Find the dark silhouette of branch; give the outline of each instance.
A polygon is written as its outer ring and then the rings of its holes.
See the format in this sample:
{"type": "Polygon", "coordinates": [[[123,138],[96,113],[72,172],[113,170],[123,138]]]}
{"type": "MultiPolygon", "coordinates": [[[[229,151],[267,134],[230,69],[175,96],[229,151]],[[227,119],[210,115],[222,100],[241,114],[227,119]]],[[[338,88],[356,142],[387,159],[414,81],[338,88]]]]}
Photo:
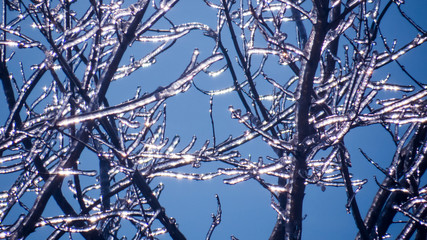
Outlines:
{"type": "MultiPolygon", "coordinates": [[[[366,240],[370,239],[362,218],[360,212],[356,199],[356,194],[353,189],[353,186],[351,181],[346,159],[344,151],[346,151],[344,149],[340,149],[340,153],[339,157],[341,161],[341,172],[343,176],[344,183],[346,186],[347,197],[349,202],[348,201],[348,206],[351,207],[353,217],[358,228],[362,239],[366,240]]],[[[339,147],[343,148],[343,145],[339,147]]]]}

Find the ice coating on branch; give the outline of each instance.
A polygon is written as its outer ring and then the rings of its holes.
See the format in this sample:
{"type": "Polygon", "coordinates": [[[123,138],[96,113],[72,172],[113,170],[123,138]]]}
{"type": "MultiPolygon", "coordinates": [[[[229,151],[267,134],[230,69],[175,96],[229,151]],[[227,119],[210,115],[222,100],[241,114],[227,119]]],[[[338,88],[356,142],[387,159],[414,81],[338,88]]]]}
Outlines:
{"type": "Polygon", "coordinates": [[[222,55],[217,54],[205,60],[193,68],[189,69],[184,74],[181,78],[169,85],[165,87],[159,87],[154,93],[144,96],[139,99],[125,103],[112,107],[100,110],[74,117],[70,117],[59,121],[57,124],[59,126],[67,126],[67,125],[80,123],[86,121],[98,119],[106,116],[119,114],[131,111],[135,109],[139,108],[156,101],[160,101],[175,95],[180,92],[186,89],[181,87],[185,87],[187,83],[191,81],[195,75],[215,62],[222,59],[222,55]]]}
{"type": "Polygon", "coordinates": [[[352,12],[348,18],[347,20],[342,20],[334,29],[330,29],[328,32],[322,45],[322,52],[328,47],[330,43],[338,37],[350,27],[353,23],[356,18],[357,13],[352,12]]]}
{"type": "MultiPolygon", "coordinates": [[[[61,1],[46,3],[6,1],[0,44],[5,54],[2,59],[9,73],[1,76],[3,83],[12,83],[6,98],[9,109],[5,125],[0,127],[0,175],[17,177],[0,191],[0,238],[17,239],[26,238],[30,232],[53,228],[51,238],[58,238],[65,233],[73,237],[78,234],[87,239],[97,239],[101,236],[120,238],[120,226],[134,226],[135,238],[150,238],[167,233],[174,239],[182,239],[176,220],[168,216],[159,199],[164,185],[152,183],[168,178],[182,181],[204,181],[219,177],[228,185],[254,180],[272,199],[271,205],[280,219],[292,224],[304,217],[291,215],[295,206],[304,201],[293,198],[296,189],[311,184],[326,192],[328,186],[343,187],[348,197],[346,207],[357,218],[357,211],[352,208],[357,199],[357,193],[366,181],[353,179],[350,166],[360,158],[349,154],[348,141],[344,141],[350,130],[368,125],[382,126],[396,144],[395,156],[390,166],[369,160],[393,185],[382,184],[379,192],[411,196],[398,204],[386,203],[394,210],[402,213],[409,225],[425,225],[424,212],[426,188],[419,185],[425,160],[426,95],[424,86],[402,64],[401,57],[426,42],[425,31],[406,14],[405,6],[393,1],[382,6],[379,1],[332,1],[321,9],[318,0],[311,3],[288,0],[239,2],[221,1],[220,5],[204,0],[208,7],[213,7],[218,19],[209,24],[193,22],[179,23],[168,13],[178,0],[147,1],[142,0],[130,5],[122,1],[109,2],[91,1],[85,9],[74,1],[61,1]],[[163,59],[170,49],[181,47],[182,38],[202,49],[195,51],[188,65],[172,83],[147,93],[145,85],[123,97],[130,100],[117,104],[105,95],[112,81],[125,81],[143,69],[163,59]],[[177,136],[166,124],[175,120],[168,117],[169,99],[185,92],[192,86],[205,95],[209,108],[203,114],[209,114],[211,129],[191,129],[190,135],[177,136]],[[381,20],[387,6],[397,7],[398,12],[416,33],[406,43],[399,39],[389,42],[381,20]],[[307,134],[298,140],[296,113],[301,107],[299,99],[306,99],[307,134]],[[398,79],[393,75],[384,76],[375,70],[394,61],[406,75],[398,79]],[[295,88],[305,74],[311,71],[309,95],[302,94],[295,88]],[[225,108],[217,99],[231,95],[230,110],[231,119],[218,117],[225,108]],[[315,48],[305,44],[308,33],[306,29],[311,29],[314,35],[326,38],[315,48]],[[233,136],[222,140],[219,126],[228,120],[227,129],[233,129],[233,136]],[[29,64],[20,51],[39,54],[40,60],[29,64]],[[272,150],[268,154],[261,150],[244,147],[253,141],[272,150]],[[61,212],[43,211],[56,201],[61,212]],[[193,136],[207,130],[207,137],[193,136]],[[315,25],[325,23],[324,29],[317,29],[315,25]],[[67,184],[59,192],[55,187],[67,184]],[[417,85],[411,86],[406,77],[417,85]]],[[[377,221],[370,225],[368,219],[365,224],[373,238],[378,238],[376,231],[377,221]]],[[[152,79],[145,77],[143,81],[158,82],[172,79],[157,79],[155,73],[152,79]]],[[[188,122],[200,119],[188,115],[188,122]]],[[[403,230],[400,238],[409,238],[403,230]]],[[[173,62],[176,56],[166,55],[173,62]]]]}

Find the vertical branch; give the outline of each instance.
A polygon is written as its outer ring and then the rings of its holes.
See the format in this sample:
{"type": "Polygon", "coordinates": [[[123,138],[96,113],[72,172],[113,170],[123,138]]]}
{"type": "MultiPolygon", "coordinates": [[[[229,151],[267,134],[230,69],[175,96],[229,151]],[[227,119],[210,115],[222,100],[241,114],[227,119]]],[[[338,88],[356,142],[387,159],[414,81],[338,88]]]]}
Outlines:
{"type": "Polygon", "coordinates": [[[110,164],[109,159],[102,156],[100,156],[99,159],[100,180],[101,190],[101,194],[103,209],[105,211],[110,209],[110,199],[109,195],[110,189],[110,184],[109,175],[108,173],[110,169],[110,164]]]}
{"type": "Polygon", "coordinates": [[[236,73],[233,66],[227,50],[223,45],[219,34],[218,39],[218,46],[224,56],[225,59],[228,67],[230,69],[230,73],[232,77],[234,86],[240,99],[245,108],[246,112],[251,112],[251,109],[244,96],[242,92],[241,87],[238,81],[236,73]]]}
{"type": "Polygon", "coordinates": [[[213,146],[215,149],[216,145],[216,136],[214,120],[213,115],[213,96],[211,96],[210,99],[210,106],[209,111],[211,123],[212,130],[213,142],[213,146]]]}
{"type": "Polygon", "coordinates": [[[222,0],[222,2],[226,19],[233,43],[235,49],[237,53],[239,60],[242,65],[244,72],[249,84],[252,95],[253,94],[255,101],[259,108],[264,119],[268,121],[269,117],[267,111],[265,107],[260,100],[259,95],[252,78],[248,64],[240,49],[232,23],[228,7],[228,2],[227,4],[226,0],[222,0]]]}
{"type": "MultiPolygon", "coordinates": [[[[323,81],[327,81],[331,75],[332,75],[335,68],[335,61],[334,57],[337,56],[339,41],[340,36],[337,36],[330,44],[328,47],[329,51],[329,54],[327,54],[326,59],[326,64],[325,75],[323,81]]],[[[341,12],[341,4],[337,4],[332,10],[330,13],[330,22],[335,21],[335,19],[337,19],[341,12]]]]}
{"type": "Polygon", "coordinates": [[[304,177],[306,172],[307,166],[306,159],[307,151],[302,144],[305,138],[309,136],[311,127],[309,123],[309,114],[313,93],[313,82],[320,58],[323,41],[326,35],[328,25],[327,21],[328,17],[328,1],[313,1],[315,13],[316,11],[317,20],[312,29],[309,39],[305,46],[304,51],[305,56],[302,60],[298,85],[295,95],[296,105],[295,114],[296,132],[294,141],[297,143],[297,150],[294,156],[289,182],[287,184],[285,213],[286,217],[285,222],[285,239],[300,239],[302,231],[302,215],[303,201],[305,189],[305,181],[304,177]]]}
{"type": "Polygon", "coordinates": [[[341,171],[342,177],[344,181],[345,187],[346,187],[347,197],[349,201],[348,204],[351,208],[353,217],[363,240],[369,240],[370,238],[363,221],[360,213],[352,183],[350,178],[350,174],[348,170],[347,162],[346,157],[344,151],[344,146],[341,145],[340,148],[339,155],[337,155],[340,160],[341,166],[341,171]]]}
{"type": "Polygon", "coordinates": [[[328,26],[327,20],[328,18],[328,1],[315,1],[314,11],[317,13],[317,21],[313,27],[308,41],[304,49],[305,56],[300,63],[302,64],[297,89],[295,94],[296,106],[296,142],[301,143],[310,133],[311,128],[308,121],[309,117],[309,112],[312,101],[313,93],[313,83],[320,58],[322,46],[327,32],[328,26]]]}
{"type": "MultiPolygon", "coordinates": [[[[303,49],[307,41],[307,32],[303,22],[302,23],[301,14],[296,8],[291,7],[291,12],[296,24],[296,29],[298,46],[302,49],[303,49]]],[[[297,0],[292,0],[292,3],[296,4],[297,0]]]]}
{"type": "Polygon", "coordinates": [[[216,215],[212,213],[212,218],[213,220],[206,237],[206,240],[210,240],[213,233],[213,232],[217,226],[221,223],[222,214],[221,203],[218,195],[217,194],[215,195],[217,202],[217,213],[216,215]]]}

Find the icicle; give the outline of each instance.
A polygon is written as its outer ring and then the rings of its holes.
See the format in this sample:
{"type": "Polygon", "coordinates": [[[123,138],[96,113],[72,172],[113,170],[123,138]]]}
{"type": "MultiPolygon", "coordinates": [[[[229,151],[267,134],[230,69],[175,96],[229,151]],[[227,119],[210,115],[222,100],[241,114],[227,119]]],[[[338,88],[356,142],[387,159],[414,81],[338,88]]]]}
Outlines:
{"type": "Polygon", "coordinates": [[[355,12],[352,12],[348,18],[347,20],[342,20],[339,24],[335,29],[330,29],[327,33],[324,41],[322,44],[322,52],[326,51],[325,50],[333,40],[334,40],[349,28],[353,23],[357,15],[355,12]]]}
{"type": "Polygon", "coordinates": [[[175,32],[171,34],[165,35],[146,36],[141,36],[137,38],[137,41],[146,42],[156,42],[167,41],[171,41],[180,38],[189,33],[189,30],[185,30],[180,32],[175,32]]]}
{"type": "Polygon", "coordinates": [[[314,122],[314,127],[318,129],[319,128],[325,127],[325,126],[337,123],[341,123],[346,122],[352,119],[355,115],[353,114],[349,114],[345,115],[341,115],[343,116],[332,115],[325,118],[318,122],[314,122]]]}
{"type": "Polygon", "coordinates": [[[167,154],[168,154],[174,151],[174,150],[179,143],[180,142],[180,138],[179,136],[175,136],[172,141],[172,142],[169,147],[168,147],[164,153],[167,154]]]}
{"type": "Polygon", "coordinates": [[[267,184],[268,188],[268,190],[274,193],[284,193],[290,191],[285,187],[277,185],[267,184]]]}
{"type": "Polygon", "coordinates": [[[186,154],[194,145],[197,139],[196,135],[195,137],[194,135],[191,141],[180,153],[182,154],[186,154]]]}
{"type": "Polygon", "coordinates": [[[98,30],[99,29],[98,26],[95,25],[91,30],[82,35],[78,37],[73,40],[69,41],[62,46],[62,49],[65,50],[81,43],[86,41],[94,35],[98,30]]]}
{"type": "Polygon", "coordinates": [[[141,124],[137,121],[132,121],[128,119],[120,117],[118,117],[118,120],[124,125],[130,128],[131,128],[135,129],[140,127],[141,124]]]}
{"type": "Polygon", "coordinates": [[[234,185],[235,184],[245,181],[249,180],[251,177],[251,176],[247,174],[245,174],[232,178],[228,179],[224,179],[223,182],[226,184],[234,185]]]}
{"type": "Polygon", "coordinates": [[[96,176],[97,172],[94,170],[86,171],[88,170],[83,170],[67,169],[63,169],[61,170],[57,170],[50,174],[56,174],[65,176],[76,175],[92,176],[96,176]]]}
{"type": "Polygon", "coordinates": [[[196,180],[209,180],[215,177],[220,175],[220,173],[209,173],[205,174],[187,173],[180,173],[165,171],[161,171],[163,172],[160,172],[152,174],[149,175],[150,179],[152,177],[172,177],[177,179],[196,180]]]}
{"type": "Polygon", "coordinates": [[[219,170],[218,168],[218,172],[221,174],[230,176],[235,175],[245,174],[247,171],[248,170],[238,169],[233,169],[235,168],[228,169],[224,169],[220,168],[219,170]]]}
{"type": "Polygon", "coordinates": [[[1,156],[0,159],[0,164],[5,164],[7,162],[19,159],[23,160],[26,154],[22,153],[17,153],[19,154],[15,154],[6,156],[1,156]]]}
{"type": "Polygon", "coordinates": [[[205,70],[205,72],[207,72],[209,76],[214,77],[216,77],[220,75],[228,69],[228,65],[225,65],[225,66],[216,71],[209,71],[205,70]]]}
{"type": "Polygon", "coordinates": [[[18,163],[8,166],[4,167],[0,167],[0,174],[4,174],[11,173],[23,170],[25,167],[24,163],[18,163]]]}

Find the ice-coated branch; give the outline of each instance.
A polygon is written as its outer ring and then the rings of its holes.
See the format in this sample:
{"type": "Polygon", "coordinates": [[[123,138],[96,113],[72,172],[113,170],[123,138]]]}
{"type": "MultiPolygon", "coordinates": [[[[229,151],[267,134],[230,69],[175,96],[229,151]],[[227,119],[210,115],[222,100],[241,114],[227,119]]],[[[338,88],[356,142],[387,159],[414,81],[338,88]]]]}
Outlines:
{"type": "Polygon", "coordinates": [[[213,233],[213,232],[217,226],[221,223],[222,214],[221,203],[218,195],[215,195],[217,202],[217,213],[216,215],[212,213],[212,218],[213,220],[206,237],[206,240],[210,240],[213,233]]]}
{"type": "MultiPolygon", "coordinates": [[[[134,100],[115,106],[106,108],[101,110],[93,111],[89,113],[83,114],[76,116],[69,117],[61,120],[57,122],[57,126],[64,126],[71,125],[91,120],[99,119],[107,116],[114,115],[122,114],[147,105],[154,102],[159,101],[165,100],[165,99],[175,95],[180,92],[187,90],[191,80],[202,70],[209,67],[213,63],[222,59],[222,55],[217,54],[212,56],[193,67],[184,72],[183,76],[174,82],[169,85],[165,87],[160,87],[155,91],[148,95],[144,96],[139,99],[134,100]]],[[[197,51],[195,51],[196,56],[197,55],[197,51]]]]}

